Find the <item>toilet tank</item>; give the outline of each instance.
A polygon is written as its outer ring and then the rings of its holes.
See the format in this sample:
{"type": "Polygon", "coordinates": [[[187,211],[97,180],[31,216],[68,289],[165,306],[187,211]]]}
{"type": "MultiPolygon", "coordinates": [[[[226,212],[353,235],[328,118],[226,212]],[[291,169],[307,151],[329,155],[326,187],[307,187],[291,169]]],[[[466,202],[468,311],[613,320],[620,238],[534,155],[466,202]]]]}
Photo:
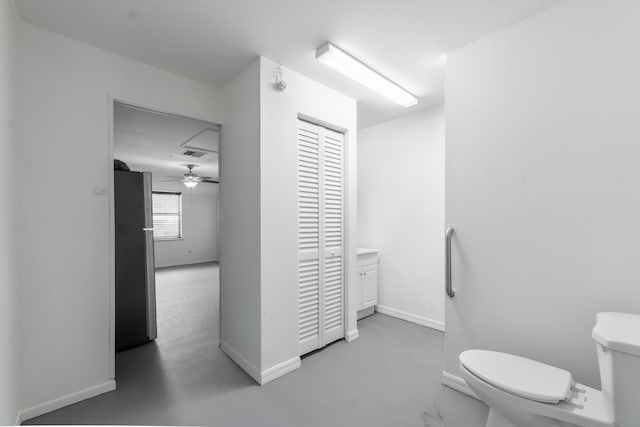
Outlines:
{"type": "Polygon", "coordinates": [[[596,342],[603,396],[612,421],[619,427],[638,427],[640,418],[640,408],[637,391],[640,384],[640,315],[621,313],[598,313],[592,335],[596,342]]]}

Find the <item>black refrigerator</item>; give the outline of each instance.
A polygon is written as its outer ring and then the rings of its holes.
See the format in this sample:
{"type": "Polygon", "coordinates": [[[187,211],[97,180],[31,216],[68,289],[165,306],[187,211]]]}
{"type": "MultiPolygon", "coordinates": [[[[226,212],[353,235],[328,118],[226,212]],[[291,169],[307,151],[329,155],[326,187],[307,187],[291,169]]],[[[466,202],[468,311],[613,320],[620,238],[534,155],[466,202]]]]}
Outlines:
{"type": "Polygon", "coordinates": [[[115,349],[119,351],[149,342],[157,337],[153,227],[151,178],[150,172],[132,172],[115,170],[114,175],[115,229],[115,349]]]}

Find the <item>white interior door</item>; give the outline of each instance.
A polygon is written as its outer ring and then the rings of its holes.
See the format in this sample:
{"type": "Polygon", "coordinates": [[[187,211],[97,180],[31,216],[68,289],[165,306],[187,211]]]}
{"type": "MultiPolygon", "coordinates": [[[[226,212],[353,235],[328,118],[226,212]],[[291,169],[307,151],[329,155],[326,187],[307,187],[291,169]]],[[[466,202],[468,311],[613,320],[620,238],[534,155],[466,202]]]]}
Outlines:
{"type": "Polygon", "coordinates": [[[322,155],[322,183],[323,183],[321,240],[324,248],[323,265],[323,308],[323,331],[320,344],[323,346],[344,336],[344,262],[343,249],[344,221],[343,198],[343,134],[321,127],[322,155]]]}
{"type": "Polygon", "coordinates": [[[299,120],[298,139],[298,262],[299,346],[301,355],[320,346],[320,224],[321,220],[320,215],[320,142],[319,127],[299,120]]]}
{"type": "Polygon", "coordinates": [[[344,336],[344,257],[343,253],[344,219],[344,207],[343,134],[300,120],[298,130],[298,234],[299,256],[298,262],[299,344],[299,353],[303,354],[321,347],[344,336]]]}

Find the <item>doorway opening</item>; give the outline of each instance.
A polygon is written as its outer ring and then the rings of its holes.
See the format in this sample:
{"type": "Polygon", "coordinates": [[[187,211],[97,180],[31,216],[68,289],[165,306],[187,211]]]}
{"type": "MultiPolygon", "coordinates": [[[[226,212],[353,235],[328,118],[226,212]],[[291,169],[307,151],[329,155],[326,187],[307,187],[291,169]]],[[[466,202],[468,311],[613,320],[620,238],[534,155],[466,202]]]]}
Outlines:
{"type": "Polygon", "coordinates": [[[113,277],[111,368],[111,377],[126,382],[142,376],[158,383],[158,391],[163,389],[160,383],[172,377],[171,369],[188,366],[198,369],[194,362],[207,363],[201,356],[217,348],[219,337],[219,238],[220,232],[219,209],[219,156],[221,125],[212,122],[159,111],[113,100],[113,146],[112,217],[113,277]]]}

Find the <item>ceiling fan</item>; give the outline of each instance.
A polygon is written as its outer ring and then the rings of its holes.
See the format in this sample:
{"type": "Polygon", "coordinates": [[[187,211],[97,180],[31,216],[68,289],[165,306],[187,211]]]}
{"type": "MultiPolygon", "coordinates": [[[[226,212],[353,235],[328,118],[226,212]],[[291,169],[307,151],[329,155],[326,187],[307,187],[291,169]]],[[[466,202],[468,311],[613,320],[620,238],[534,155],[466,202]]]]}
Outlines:
{"type": "Polygon", "coordinates": [[[192,188],[196,187],[200,183],[214,183],[216,184],[220,182],[210,177],[200,177],[192,171],[197,165],[189,164],[185,166],[188,168],[188,172],[184,174],[182,178],[178,177],[168,177],[174,179],[166,180],[162,180],[159,182],[181,182],[188,188],[192,188]]]}

